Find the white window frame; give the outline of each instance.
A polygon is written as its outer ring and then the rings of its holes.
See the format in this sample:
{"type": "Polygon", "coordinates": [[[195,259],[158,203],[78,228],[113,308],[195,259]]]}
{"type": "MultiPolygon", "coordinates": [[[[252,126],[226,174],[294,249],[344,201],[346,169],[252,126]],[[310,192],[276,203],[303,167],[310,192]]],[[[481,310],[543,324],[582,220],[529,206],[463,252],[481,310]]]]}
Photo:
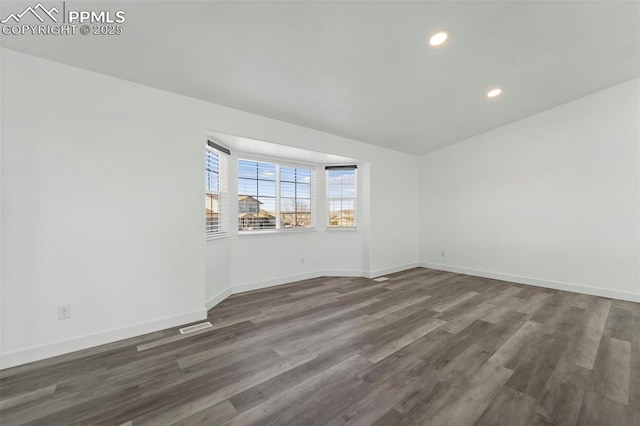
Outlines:
{"type": "Polygon", "coordinates": [[[205,177],[208,170],[207,157],[210,153],[218,157],[218,191],[209,189],[205,183],[205,195],[218,195],[218,230],[214,231],[209,229],[206,216],[206,204],[205,207],[205,231],[206,239],[209,240],[228,236],[227,218],[229,209],[228,206],[229,195],[228,190],[228,164],[230,156],[229,150],[220,145],[215,142],[209,140],[205,146],[205,177]]]}
{"type": "Polygon", "coordinates": [[[326,224],[327,230],[357,230],[358,220],[358,176],[357,165],[335,166],[325,166],[325,185],[326,189],[325,194],[327,219],[326,217],[326,224]],[[341,170],[339,169],[354,170],[354,184],[355,196],[330,196],[329,191],[330,182],[329,173],[332,170],[341,170]],[[349,226],[343,225],[331,225],[331,201],[337,201],[335,200],[346,201],[352,201],[353,205],[353,225],[349,226]]]}
{"type": "Polygon", "coordinates": [[[237,169],[236,178],[236,185],[240,179],[239,162],[243,160],[245,161],[265,163],[275,165],[275,206],[276,226],[272,229],[263,229],[259,228],[251,230],[242,230],[238,229],[238,217],[235,218],[235,225],[239,235],[279,234],[283,233],[316,232],[317,205],[316,200],[316,165],[300,163],[293,163],[283,159],[239,153],[236,162],[237,169]],[[280,171],[281,167],[291,167],[309,170],[311,173],[310,196],[310,208],[311,216],[310,220],[311,226],[302,228],[282,228],[281,223],[281,180],[280,171]]]}

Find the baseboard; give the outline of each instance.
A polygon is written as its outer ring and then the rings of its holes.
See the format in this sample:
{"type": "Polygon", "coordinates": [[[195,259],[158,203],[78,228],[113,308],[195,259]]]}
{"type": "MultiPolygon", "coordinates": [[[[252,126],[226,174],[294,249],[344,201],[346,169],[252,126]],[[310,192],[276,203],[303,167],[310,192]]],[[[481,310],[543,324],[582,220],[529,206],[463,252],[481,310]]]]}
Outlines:
{"type": "Polygon", "coordinates": [[[318,272],[318,277],[322,276],[333,277],[365,277],[365,273],[361,270],[324,270],[318,272]]]}
{"type": "Polygon", "coordinates": [[[548,288],[603,297],[636,302],[640,302],[640,294],[636,293],[593,287],[571,283],[541,279],[524,276],[480,270],[457,266],[426,262],[420,262],[420,266],[427,268],[476,276],[531,285],[548,288]]]}
{"type": "Polygon", "coordinates": [[[393,267],[385,268],[373,271],[369,271],[366,275],[366,277],[371,278],[376,278],[381,276],[398,272],[418,267],[420,266],[420,262],[415,261],[417,262],[413,262],[393,267]]]}
{"type": "Polygon", "coordinates": [[[373,278],[388,274],[402,271],[420,266],[419,261],[374,271],[350,270],[323,270],[313,271],[301,274],[285,276],[273,279],[245,284],[232,286],[230,290],[232,294],[241,293],[299,281],[316,278],[324,276],[333,277],[358,277],[373,278]]]}
{"type": "Polygon", "coordinates": [[[230,288],[228,288],[220,292],[212,297],[206,301],[206,307],[207,311],[211,309],[232,294],[230,288]]]}
{"type": "Polygon", "coordinates": [[[120,328],[105,331],[39,346],[32,347],[21,350],[0,355],[0,368],[4,369],[28,363],[93,347],[177,326],[202,320],[207,317],[206,309],[199,309],[194,311],[120,328]]]}
{"type": "Polygon", "coordinates": [[[267,280],[231,286],[230,290],[232,294],[236,294],[270,287],[303,280],[315,278],[320,276],[317,271],[285,276],[267,280]]]}

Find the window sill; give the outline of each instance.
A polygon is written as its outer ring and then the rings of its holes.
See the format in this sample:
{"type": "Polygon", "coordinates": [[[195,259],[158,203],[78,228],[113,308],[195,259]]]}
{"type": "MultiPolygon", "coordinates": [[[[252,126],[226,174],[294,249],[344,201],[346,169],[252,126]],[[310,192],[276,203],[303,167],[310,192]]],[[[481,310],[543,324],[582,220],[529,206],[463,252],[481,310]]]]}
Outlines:
{"type": "Polygon", "coordinates": [[[331,232],[358,232],[358,228],[356,227],[328,227],[324,229],[326,230],[324,231],[331,232]]]}
{"type": "Polygon", "coordinates": [[[229,237],[229,234],[227,233],[221,233],[223,234],[211,235],[210,236],[208,235],[206,236],[206,240],[209,241],[224,239],[229,237]]]}
{"type": "Polygon", "coordinates": [[[310,228],[296,229],[282,229],[270,230],[248,231],[238,231],[238,236],[243,237],[257,235],[287,235],[303,233],[315,232],[318,230],[314,227],[310,228]]]}

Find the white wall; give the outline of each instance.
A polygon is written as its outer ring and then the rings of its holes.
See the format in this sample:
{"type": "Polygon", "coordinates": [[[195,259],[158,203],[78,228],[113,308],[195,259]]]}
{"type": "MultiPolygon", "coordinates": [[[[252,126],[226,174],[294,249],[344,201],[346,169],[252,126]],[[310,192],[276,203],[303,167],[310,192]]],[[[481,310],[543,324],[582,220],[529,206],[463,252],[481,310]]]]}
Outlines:
{"type": "Polygon", "coordinates": [[[7,366],[165,327],[204,318],[205,258],[201,223],[191,219],[202,212],[202,172],[192,165],[202,163],[202,147],[188,141],[202,139],[201,129],[186,120],[176,118],[193,111],[198,104],[178,98],[175,103],[164,93],[9,51],[3,50],[2,75],[2,362],[7,366]],[[72,319],[57,321],[57,305],[71,303],[72,319]]]}
{"type": "Polygon", "coordinates": [[[2,91],[2,298],[2,367],[6,367],[198,319],[205,316],[205,301],[229,288],[309,274],[317,270],[361,270],[370,275],[417,265],[418,175],[416,157],[136,84],[2,49],[2,91]],[[205,242],[202,222],[203,199],[202,158],[205,131],[216,131],[359,159],[370,164],[371,187],[362,190],[370,193],[370,217],[361,222],[363,232],[356,237],[319,231],[315,234],[241,237],[205,242]],[[260,275],[249,269],[231,269],[230,250],[261,249],[265,269],[260,275]],[[315,244],[314,238],[324,240],[303,265],[280,260],[299,257],[299,243],[315,244]],[[328,249],[328,237],[340,247],[359,249],[352,258],[328,249]],[[57,321],[57,305],[71,302],[72,319],[57,321]],[[286,241],[290,251],[272,250],[275,240],[286,241]],[[400,219],[393,203],[403,204],[400,219]]]}
{"type": "Polygon", "coordinates": [[[425,155],[420,160],[421,202],[420,258],[425,266],[619,298],[640,301],[640,156],[640,79],[635,79],[425,155]]]}

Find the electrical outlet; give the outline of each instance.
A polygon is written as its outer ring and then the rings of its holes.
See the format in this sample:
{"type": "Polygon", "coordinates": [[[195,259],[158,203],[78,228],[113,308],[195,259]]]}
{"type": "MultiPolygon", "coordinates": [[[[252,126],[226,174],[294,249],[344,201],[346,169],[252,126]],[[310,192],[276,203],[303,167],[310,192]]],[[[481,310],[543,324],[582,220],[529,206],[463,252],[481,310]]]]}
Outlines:
{"type": "Polygon", "coordinates": [[[71,318],[71,307],[70,303],[65,305],[59,305],[58,308],[58,319],[61,320],[67,319],[71,318]]]}
{"type": "Polygon", "coordinates": [[[303,256],[301,259],[301,264],[304,264],[305,262],[305,260],[303,256]]]}
{"type": "Polygon", "coordinates": [[[446,257],[446,253],[445,250],[441,250],[441,257],[446,257]]]}

